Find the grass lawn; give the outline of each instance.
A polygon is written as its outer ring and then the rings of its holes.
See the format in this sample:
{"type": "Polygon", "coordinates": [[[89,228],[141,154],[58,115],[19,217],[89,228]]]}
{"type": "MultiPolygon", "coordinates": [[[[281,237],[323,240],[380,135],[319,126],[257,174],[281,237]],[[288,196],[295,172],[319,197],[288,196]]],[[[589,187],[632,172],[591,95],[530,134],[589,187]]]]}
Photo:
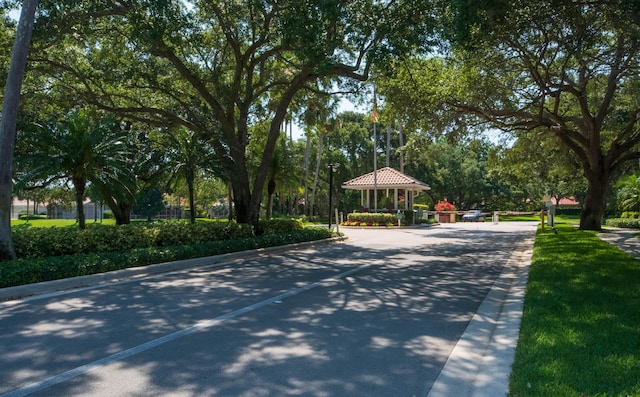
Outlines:
{"type": "Polygon", "coordinates": [[[566,223],[559,223],[557,236],[549,229],[538,233],[533,253],[518,346],[511,376],[510,396],[640,396],[640,262],[599,239],[594,232],[580,231],[566,223]]]}
{"type": "MultiPolygon", "coordinates": [[[[500,222],[507,221],[505,222],[518,221],[540,221],[541,219],[540,215],[538,214],[536,215],[500,215],[499,220],[500,222]]],[[[487,218],[488,221],[491,218],[487,218]]]]}

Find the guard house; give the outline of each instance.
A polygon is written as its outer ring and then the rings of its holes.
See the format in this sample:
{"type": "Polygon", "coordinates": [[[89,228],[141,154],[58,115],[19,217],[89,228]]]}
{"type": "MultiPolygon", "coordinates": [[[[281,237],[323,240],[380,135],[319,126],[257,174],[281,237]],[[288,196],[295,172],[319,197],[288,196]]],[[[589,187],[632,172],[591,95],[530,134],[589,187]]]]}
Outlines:
{"type": "Polygon", "coordinates": [[[355,178],[345,182],[342,186],[343,189],[359,190],[361,193],[361,206],[371,211],[380,210],[413,210],[414,199],[419,193],[431,189],[428,185],[397,170],[390,167],[386,167],[379,170],[355,178]],[[375,193],[377,190],[377,202],[374,201],[375,193]]]}

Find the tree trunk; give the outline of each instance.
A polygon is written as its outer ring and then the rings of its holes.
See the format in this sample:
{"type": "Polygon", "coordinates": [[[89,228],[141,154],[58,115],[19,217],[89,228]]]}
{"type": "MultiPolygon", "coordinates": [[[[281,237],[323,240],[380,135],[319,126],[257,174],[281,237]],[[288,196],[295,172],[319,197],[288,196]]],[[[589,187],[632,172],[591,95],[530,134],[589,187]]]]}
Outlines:
{"type": "Polygon", "coordinates": [[[227,183],[228,189],[228,220],[229,222],[233,221],[234,216],[233,213],[234,204],[233,203],[233,191],[231,183],[227,183]]]}
{"type": "Polygon", "coordinates": [[[103,195],[108,206],[111,210],[114,216],[117,225],[122,225],[130,223],[130,216],[132,204],[120,203],[116,202],[114,198],[108,195],[103,195]]]}
{"type": "Polygon", "coordinates": [[[588,179],[588,187],[581,215],[579,228],[582,230],[589,230],[602,231],[602,221],[606,206],[606,195],[608,184],[608,176],[602,171],[600,175],[596,175],[588,179]]]}
{"type": "Polygon", "coordinates": [[[77,217],[80,230],[86,228],[86,220],[85,216],[83,203],[84,203],[85,190],[86,182],[83,178],[79,177],[73,177],[72,181],[75,191],[75,198],[77,210],[77,217]]]}
{"type": "Polygon", "coordinates": [[[248,179],[238,178],[234,177],[231,181],[233,193],[233,199],[236,222],[241,223],[252,224],[250,220],[249,208],[250,204],[250,190],[248,184],[248,179]]]}
{"type": "Polygon", "coordinates": [[[188,184],[189,197],[190,213],[190,222],[191,224],[195,224],[196,216],[195,197],[194,186],[194,182],[191,180],[188,184]]]}
{"type": "Polygon", "coordinates": [[[130,219],[132,204],[116,204],[115,209],[110,207],[114,215],[117,225],[121,225],[130,224],[131,218],[130,219]]]}
{"type": "Polygon", "coordinates": [[[17,28],[6,84],[0,126],[0,260],[12,259],[16,257],[11,234],[11,219],[13,160],[16,135],[16,125],[20,99],[21,88],[26,66],[37,5],[37,0],[24,0],[20,17],[17,28]]]}
{"type": "Polygon", "coordinates": [[[275,191],[276,187],[276,183],[274,179],[272,177],[268,182],[267,190],[268,194],[268,196],[267,219],[271,219],[272,215],[273,203],[273,198],[275,191]]]}
{"type": "Polygon", "coordinates": [[[319,141],[317,158],[315,172],[311,201],[310,209],[310,213],[309,215],[310,219],[313,219],[313,215],[315,200],[315,196],[317,188],[317,184],[319,176],[320,167],[322,158],[323,144],[323,135],[319,135],[319,141]]]}
{"type": "Polygon", "coordinates": [[[304,159],[304,166],[305,170],[304,177],[304,214],[308,216],[312,215],[308,212],[309,206],[308,186],[309,172],[309,167],[310,145],[310,133],[308,129],[305,135],[306,135],[306,143],[304,159]]]}

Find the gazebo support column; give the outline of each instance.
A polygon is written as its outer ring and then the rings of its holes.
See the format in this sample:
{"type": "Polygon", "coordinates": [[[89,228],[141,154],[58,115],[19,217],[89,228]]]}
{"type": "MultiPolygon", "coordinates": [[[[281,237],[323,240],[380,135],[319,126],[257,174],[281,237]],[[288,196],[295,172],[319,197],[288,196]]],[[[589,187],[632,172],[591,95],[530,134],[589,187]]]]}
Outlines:
{"type": "Polygon", "coordinates": [[[396,187],[394,190],[394,211],[397,211],[398,209],[398,190],[396,187]]]}

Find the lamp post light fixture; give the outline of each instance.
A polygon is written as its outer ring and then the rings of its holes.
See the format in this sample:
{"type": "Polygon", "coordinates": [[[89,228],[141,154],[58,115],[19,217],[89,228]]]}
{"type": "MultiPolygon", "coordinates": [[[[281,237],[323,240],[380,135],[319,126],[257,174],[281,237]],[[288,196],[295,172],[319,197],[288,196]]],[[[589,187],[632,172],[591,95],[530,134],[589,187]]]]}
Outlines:
{"type": "Polygon", "coordinates": [[[330,232],[332,229],[332,209],[333,211],[332,202],[332,192],[333,178],[333,174],[338,168],[340,164],[338,163],[330,163],[326,166],[329,168],[329,221],[328,225],[330,232]]]}

